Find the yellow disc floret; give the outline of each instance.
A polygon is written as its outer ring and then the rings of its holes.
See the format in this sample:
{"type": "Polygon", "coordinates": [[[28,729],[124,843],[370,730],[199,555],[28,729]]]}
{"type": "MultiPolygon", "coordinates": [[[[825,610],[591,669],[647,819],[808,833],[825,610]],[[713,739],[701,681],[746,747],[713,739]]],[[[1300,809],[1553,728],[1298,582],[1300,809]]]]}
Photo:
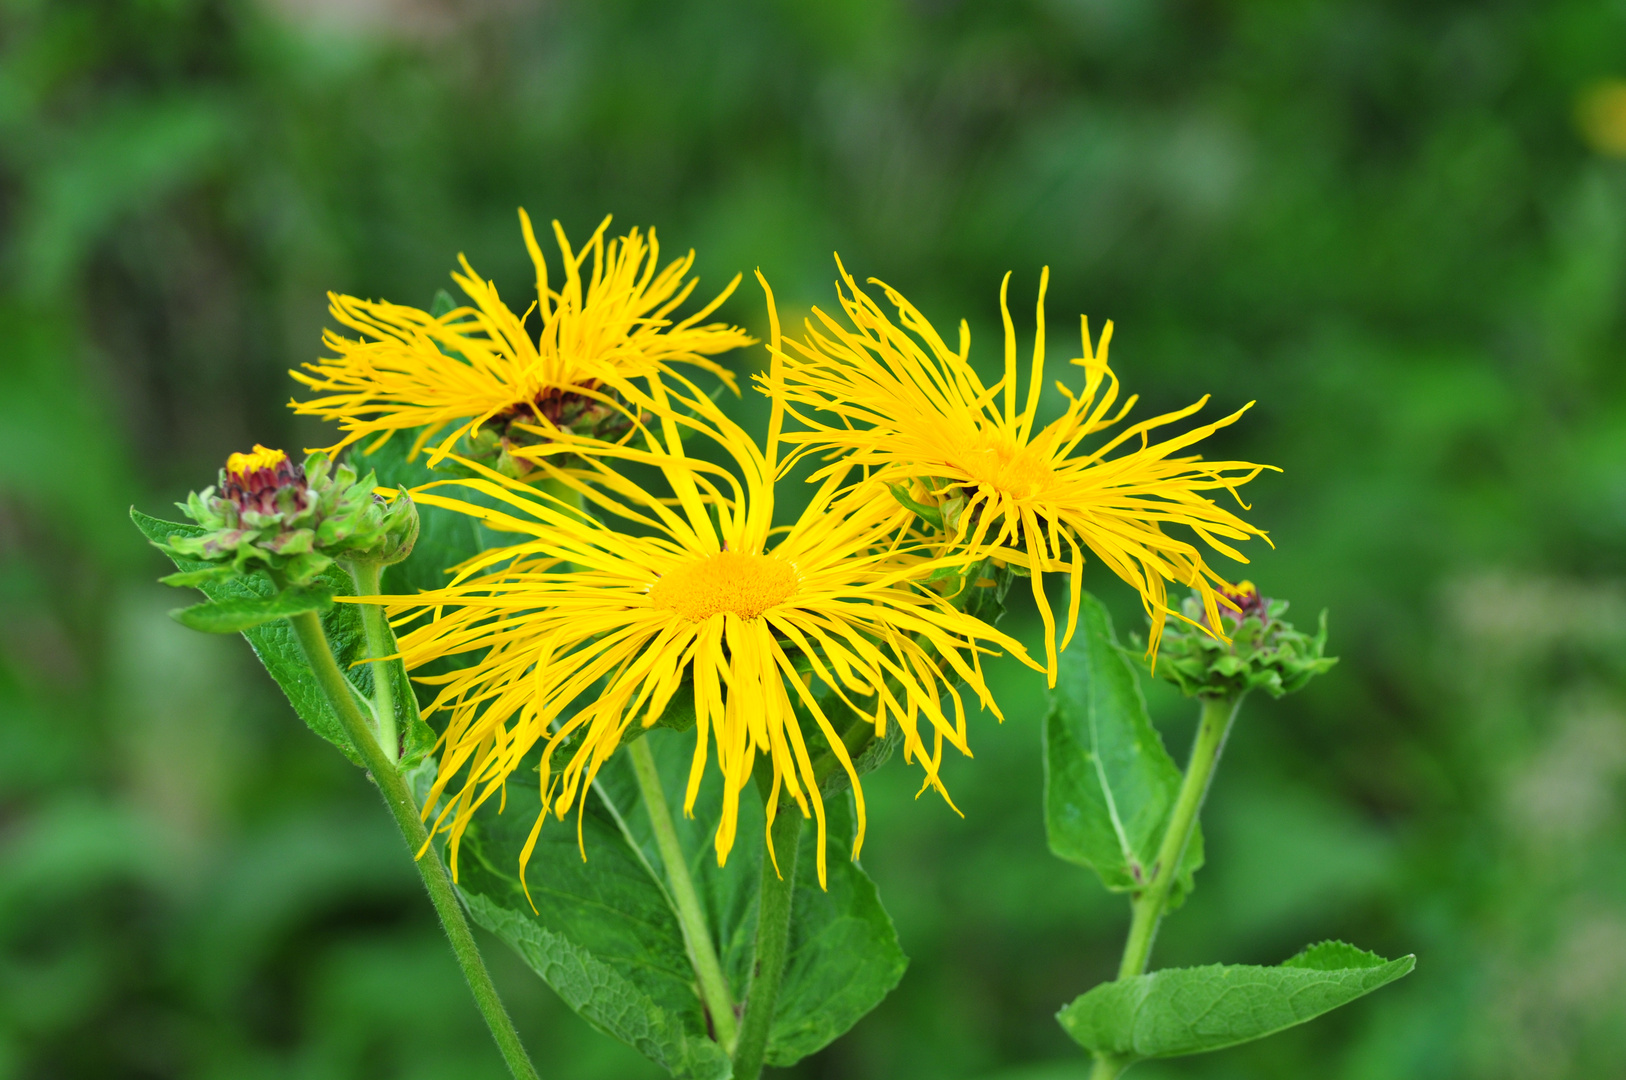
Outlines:
{"type": "Polygon", "coordinates": [[[279,449],[271,449],[257,443],[250,453],[237,452],[230,455],[227,461],[226,468],[227,474],[241,482],[254,472],[268,469],[273,470],[288,461],[286,453],[279,449]]]}
{"type": "Polygon", "coordinates": [[[725,551],[680,565],[661,578],[650,590],[650,601],[658,609],[671,611],[690,622],[696,623],[724,613],[731,613],[743,619],[754,619],[790,598],[795,592],[798,582],[794,568],[786,561],[772,556],[725,551]]]}
{"type": "Polygon", "coordinates": [[[1043,491],[1054,478],[1054,473],[1048,462],[1030,446],[1017,445],[1009,438],[996,435],[979,437],[971,448],[954,456],[966,475],[978,485],[992,489],[1013,499],[1029,499],[1043,491]]]}

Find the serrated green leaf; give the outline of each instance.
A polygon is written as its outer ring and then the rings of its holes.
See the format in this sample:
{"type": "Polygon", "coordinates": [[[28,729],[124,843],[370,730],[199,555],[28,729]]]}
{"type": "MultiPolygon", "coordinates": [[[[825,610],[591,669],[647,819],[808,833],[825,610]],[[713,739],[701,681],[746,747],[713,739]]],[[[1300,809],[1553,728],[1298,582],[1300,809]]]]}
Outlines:
{"type": "MultiPolygon", "coordinates": [[[[1108,613],[1098,600],[1086,593],[1081,597],[1079,626],[1071,647],[1062,655],[1045,731],[1045,798],[1047,837],[1051,851],[1059,857],[1095,870],[1107,888],[1117,891],[1137,891],[1150,881],[1156,856],[1181,782],[1182,775],[1149,718],[1136,671],[1119,650],[1108,613]]],[[[1172,896],[1175,903],[1192,887],[1193,874],[1204,862],[1200,826],[1194,830],[1172,896]]]]}
{"type": "MultiPolygon", "coordinates": [[[[664,892],[661,863],[631,769],[619,754],[608,763],[580,819],[584,863],[572,819],[545,823],[527,871],[536,910],[526,901],[517,876],[517,856],[530,831],[538,803],[535,789],[511,788],[502,814],[490,803],[478,813],[463,842],[459,884],[477,921],[510,943],[563,999],[596,1026],[638,1049],[679,1078],[728,1076],[727,1060],[711,1038],[680,930],[664,892]]],[[[817,885],[814,829],[803,829],[791,948],[766,1057],[771,1065],[788,1065],[830,1043],[878,1003],[900,978],[907,963],[872,882],[850,858],[852,814],[845,798],[827,800],[828,892],[817,885]]],[[[693,817],[675,821],[735,1001],[742,1001],[751,962],[761,861],[762,810],[753,788],[742,794],[738,840],[725,867],[718,868],[711,841],[720,815],[720,781],[713,773],[702,786],[693,817]]],[[[679,807],[694,736],[656,729],[648,734],[672,807],[679,807]]]]}
{"type": "MultiPolygon", "coordinates": [[[[289,588],[268,597],[241,597],[203,603],[171,611],[171,617],[188,628],[207,633],[238,633],[269,622],[308,612],[326,612],[334,606],[331,590],[316,588],[289,588]]],[[[208,578],[202,584],[224,579],[208,578]]]]}
{"type": "Polygon", "coordinates": [[[1071,1037],[1093,1053],[1125,1062],[1198,1053],[1252,1041],[1305,1022],[1352,1001],[1408,974],[1416,964],[1413,955],[1390,961],[1340,942],[1323,942],[1277,967],[1217,965],[1186,969],[1169,969],[1104,984],[1081,996],[1058,1014],[1058,1020],[1071,1037]]]}
{"type": "MultiPolygon", "coordinates": [[[[286,621],[279,619],[242,630],[259,659],[287,696],[295,711],[311,730],[337,747],[354,765],[362,763],[306,663],[298,642],[286,621]]],[[[352,604],[334,604],[322,616],[323,626],[335,655],[365,711],[371,711],[373,665],[356,662],[365,658],[364,636],[358,609],[352,604]]],[[[422,719],[400,665],[390,665],[396,680],[397,728],[402,734],[402,763],[408,767],[432,750],[436,737],[422,719]]],[[[240,601],[263,602],[275,596],[277,591],[267,574],[257,573],[251,575],[201,576],[198,587],[213,603],[224,604],[240,601]]],[[[197,536],[204,530],[194,525],[164,521],[131,509],[131,519],[149,541],[162,548],[171,535],[197,536]]],[[[333,596],[355,595],[352,581],[342,570],[332,566],[318,576],[314,584],[333,596]]],[[[169,556],[184,575],[212,569],[205,563],[169,556]]]]}
{"type": "Polygon", "coordinates": [[[1374,953],[1340,941],[1328,940],[1309,946],[1282,964],[1283,968],[1301,968],[1311,970],[1333,970],[1367,968],[1379,966],[1389,962],[1374,953]]]}

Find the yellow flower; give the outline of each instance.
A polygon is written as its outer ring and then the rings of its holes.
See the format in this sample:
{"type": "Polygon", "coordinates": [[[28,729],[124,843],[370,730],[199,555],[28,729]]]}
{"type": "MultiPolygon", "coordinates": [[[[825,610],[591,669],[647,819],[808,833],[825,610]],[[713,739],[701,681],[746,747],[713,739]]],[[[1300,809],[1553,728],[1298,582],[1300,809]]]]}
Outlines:
{"type": "Polygon", "coordinates": [[[590,447],[579,435],[522,451],[555,489],[573,487],[601,517],[617,517],[639,526],[640,536],[618,531],[568,502],[476,466],[476,479],[438,482],[472,488],[500,511],[418,489],[415,500],[472,515],[529,539],[469,560],[449,587],[410,598],[385,598],[403,625],[426,613],[431,621],[401,636],[401,651],[410,668],[456,653],[484,652],[472,667],[420,680],[442,686],[430,710],[449,712],[431,808],[454,781],[458,786],[436,817],[436,831],[447,830],[454,868],[459,839],[476,808],[502,787],[540,741],[542,812],[521,857],[522,873],[545,817],[579,808],[594,777],[634,724],[653,725],[677,694],[692,695],[697,737],[684,803],[691,813],[707,763],[714,759],[723,779],[724,806],[714,846],[721,865],[735,842],[739,791],[750,781],[757,755],[768,755],[775,779],[766,805],[771,823],[782,791],[819,825],[819,874],[824,881],[824,810],[796,706],[815,723],[854,785],[857,813],[856,858],[865,823],[864,796],[841,736],[819,701],[839,699],[881,737],[897,724],[906,760],[918,760],[935,789],[944,742],[968,753],[960,683],[998,715],[981,670],[981,654],[999,647],[1027,660],[1022,645],[964,613],[916,582],[941,566],[964,566],[966,558],[922,559],[897,540],[908,514],[888,497],[843,500],[840,475],[828,476],[795,524],[771,530],[782,412],[775,406],[765,452],[689,382],[678,390],[652,379],[648,408],[659,429],[638,428],[649,449],[628,444],[590,447]],[[685,432],[713,441],[733,464],[730,470],[687,455],[681,437],[685,432]],[[658,469],[668,492],[655,494],[615,471],[618,463],[658,469]],[[549,457],[578,452],[586,470],[556,468],[549,457]]]}
{"type": "Polygon", "coordinates": [[[231,480],[244,484],[252,474],[265,470],[274,472],[288,461],[287,454],[279,449],[268,448],[260,444],[256,444],[251,452],[234,452],[228,457],[226,471],[231,480]]]}
{"type": "Polygon", "coordinates": [[[1223,488],[1232,493],[1267,467],[1236,461],[1207,462],[1181,452],[1246,411],[1153,443],[1149,433],[1199,411],[1207,401],[1129,427],[1091,450],[1080,449],[1085,439],[1120,422],[1136,401],[1133,396],[1110,416],[1120,386],[1107,361],[1111,322],[1093,348],[1086,319],[1082,324],[1084,385],[1079,395],[1056,383],[1069,403],[1061,416],[1036,430],[1045,351],[1043,300],[1049,269],[1041,276],[1034,350],[1025,399],[1019,402],[1015,332],[1005,300],[1009,274],[1000,290],[1005,332],[1004,376],[986,388],[969,361],[969,327],[962,321],[958,350],[949,348],[923,315],[896,291],[876,281],[897,311],[901,329],[841,266],[846,292],[838,294],[851,328],[815,307],[804,343],[794,343],[776,373],[756,379],[811,429],[785,436],[805,449],[836,451],[839,469],[862,468],[878,483],[905,486],[942,509],[956,546],[1026,568],[1045,627],[1049,679],[1056,679],[1055,623],[1043,590],[1043,572],[1065,571],[1072,578],[1065,647],[1076,625],[1085,547],[1138,591],[1152,623],[1148,655],[1154,657],[1167,614],[1185,618],[1167,603],[1166,580],[1198,589],[1212,626],[1220,625],[1212,584],[1224,584],[1195,545],[1164,533],[1164,525],[1186,526],[1211,548],[1240,561],[1248,561],[1225,541],[1265,535],[1200,493],[1223,488]],[[826,423],[794,407],[831,413],[839,423],[826,423]]]}
{"type": "Polygon", "coordinates": [[[657,272],[658,246],[653,230],[606,241],[607,217],[581,252],[574,252],[557,220],[553,228],[563,256],[565,280],[558,292],[550,289],[547,266],[525,211],[519,211],[525,242],[536,269],[537,299],[524,315],[517,315],[502,302],[494,284],[480,278],[461,255],[462,272],[451,275],[473,303],[437,317],[414,307],[329,294],[332,317],[361,334],[356,340],[324,330],[324,343],[337,354],[289,374],[323,396],[289,404],[297,412],[338,420],[344,437],[329,452],[376,433],[381,443],[398,430],[421,428],[413,453],[450,427],[433,452],[436,461],[460,438],[492,420],[521,419],[552,428],[568,398],[616,409],[615,396],[680,362],[696,365],[734,385],[733,375],[706,357],[754,342],[742,330],[719,323],[700,324],[734,291],[740,276],[701,310],[675,323],[670,315],[687,300],[698,281],[685,279],[694,261],[694,251],[657,272]],[[525,325],[532,309],[539,310],[541,330],[533,339],[525,325]],[[589,253],[593,257],[590,273],[582,272],[589,253]]]}

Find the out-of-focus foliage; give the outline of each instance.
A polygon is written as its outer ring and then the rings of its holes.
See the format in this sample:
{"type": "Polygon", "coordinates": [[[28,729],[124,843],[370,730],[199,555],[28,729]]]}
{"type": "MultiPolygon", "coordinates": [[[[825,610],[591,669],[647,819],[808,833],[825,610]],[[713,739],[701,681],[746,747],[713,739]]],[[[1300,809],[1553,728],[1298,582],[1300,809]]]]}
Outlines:
{"type": "MultiPolygon", "coordinates": [[[[760,264],[794,312],[831,299],[831,252],[902,287],[939,325],[965,315],[984,358],[996,359],[998,275],[1014,268],[1020,297],[1049,263],[1053,344],[1079,312],[1116,319],[1118,371],[1155,409],[1212,390],[1219,408],[1261,402],[1211,453],[1283,465],[1249,492],[1279,548],[1238,573],[1311,613],[1329,606],[1340,667],[1291,700],[1249,700],[1209,805],[1203,886],[1164,928],[1156,964],[1279,963],[1304,941],[1333,936],[1424,963],[1384,994],[1271,1040],[1199,1058],[1138,1066],[1141,1077],[1613,1077],[1626,1054],[1626,385],[1622,349],[1626,184],[1606,81],[1626,74],[1626,10],[1585,0],[1501,2],[1110,0],[476,4],[447,0],[3,1],[0,15],[0,1076],[103,1077],[497,1077],[501,1070],[387,820],[355,770],[300,726],[240,641],[192,634],[165,619],[164,563],[126,523],[131,501],[156,514],[256,441],[295,449],[332,441],[287,415],[287,367],[318,352],[326,289],[426,305],[462,250],[515,297],[530,284],[514,208],[588,231],[605,211],[699,252],[704,289],[760,264]]],[[[913,962],[899,989],[845,1038],[797,1067],[800,1077],[1077,1077],[1083,1061],[1051,1014],[1114,969],[1125,906],[1045,850],[1040,766],[1042,682],[1012,666],[1000,685],[1007,723],[974,722],[975,759],[944,768],[963,822],[891,767],[866,780],[872,825],[864,854],[913,962]]],[[[647,1064],[577,1020],[494,939],[485,939],[500,981],[547,1076],[650,1076],[647,1064]]],[[[1190,734],[1189,706],[1161,686],[1149,704],[1177,758],[1190,734]]],[[[744,288],[723,315],[762,331],[760,303],[744,288]]],[[[1120,606],[1124,592],[1103,573],[1090,587],[1120,606]]]]}

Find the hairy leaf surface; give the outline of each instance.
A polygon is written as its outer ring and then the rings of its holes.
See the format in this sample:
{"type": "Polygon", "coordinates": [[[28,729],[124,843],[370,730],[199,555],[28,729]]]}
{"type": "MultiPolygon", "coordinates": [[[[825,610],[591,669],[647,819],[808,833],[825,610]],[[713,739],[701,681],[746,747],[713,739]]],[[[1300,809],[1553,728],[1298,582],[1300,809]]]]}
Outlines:
{"type": "MultiPolygon", "coordinates": [[[[304,588],[292,587],[267,597],[240,597],[202,603],[172,611],[171,616],[183,625],[200,632],[217,633],[237,633],[275,620],[309,612],[325,612],[333,608],[333,596],[327,589],[319,587],[304,588]]],[[[222,579],[207,579],[185,582],[198,588],[222,579]]]]}

